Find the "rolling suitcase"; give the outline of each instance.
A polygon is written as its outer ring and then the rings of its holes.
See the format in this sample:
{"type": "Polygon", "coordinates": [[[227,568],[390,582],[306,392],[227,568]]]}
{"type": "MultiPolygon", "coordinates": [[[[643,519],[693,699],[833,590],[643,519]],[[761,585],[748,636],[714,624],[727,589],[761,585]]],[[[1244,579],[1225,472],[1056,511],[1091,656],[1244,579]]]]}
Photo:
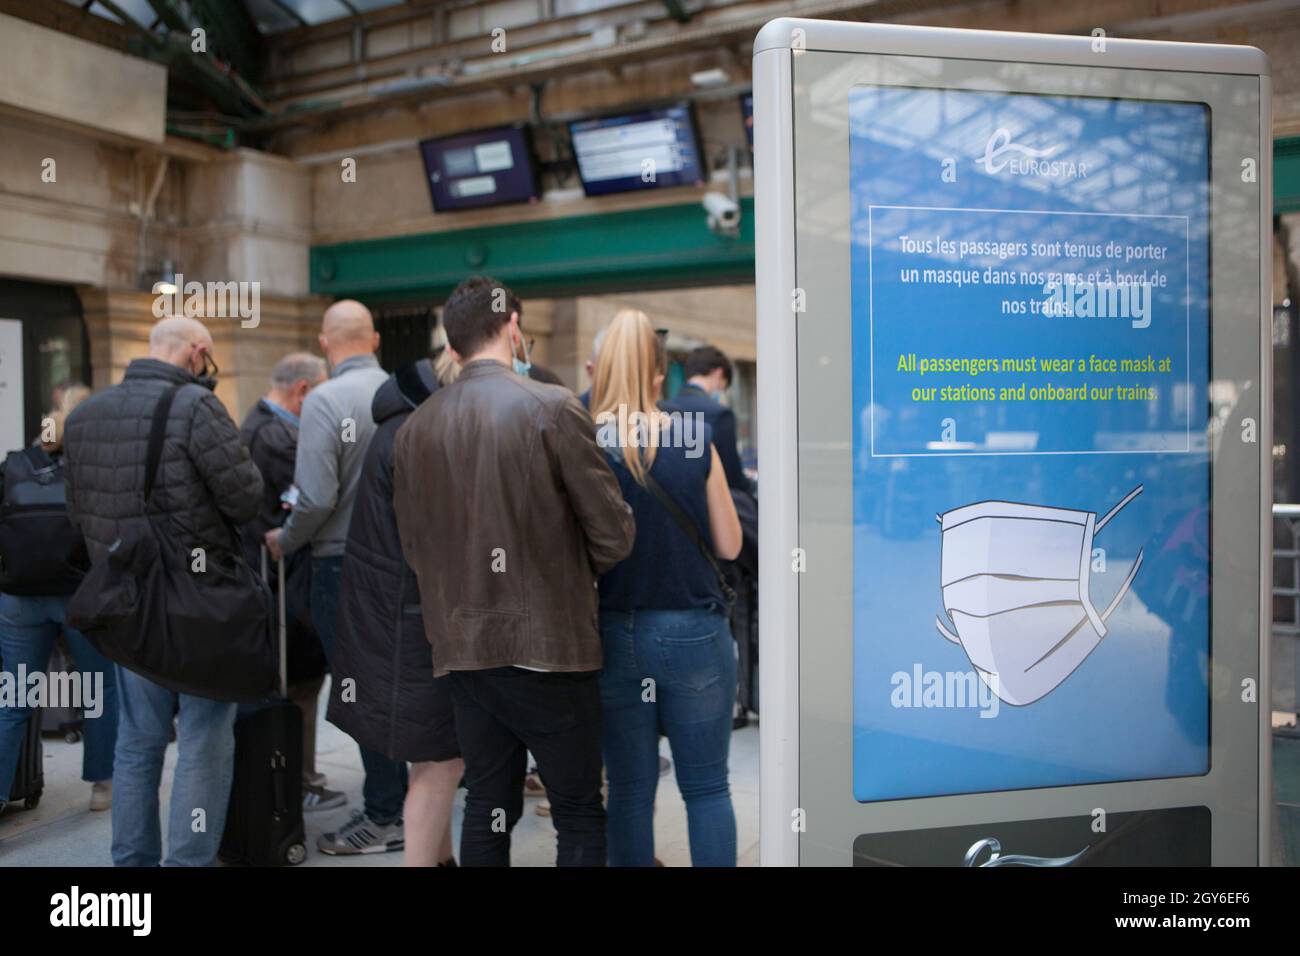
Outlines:
{"type": "Polygon", "coordinates": [[[735,587],[739,597],[731,612],[731,625],[738,652],[737,669],[737,708],[740,715],[748,719],[748,713],[759,714],[759,687],[758,674],[759,658],[756,579],[743,573],[735,587]]]}
{"type": "MultiPolygon", "coordinates": [[[[15,771],[8,801],[0,798],[0,814],[12,803],[21,802],[27,810],[35,809],[39,803],[43,792],[44,777],[43,772],[43,746],[41,738],[41,714],[35,709],[29,716],[15,771]]],[[[0,660],[0,669],[4,661],[0,660]]]]}
{"type": "MultiPolygon", "coordinates": [[[[39,803],[43,792],[44,777],[43,772],[43,751],[40,714],[34,710],[29,718],[22,745],[19,754],[8,803],[22,802],[24,808],[30,810],[35,809],[39,803]]],[[[4,800],[0,800],[0,813],[9,805],[4,800]]]]}
{"type": "MultiPolygon", "coordinates": [[[[280,696],[243,710],[235,724],[235,763],[230,802],[219,855],[224,863],[260,866],[296,865],[307,858],[302,810],[302,713],[287,697],[287,662],[284,561],[278,561],[278,633],[280,696]]],[[[263,580],[267,575],[267,553],[262,549],[263,580]]]]}

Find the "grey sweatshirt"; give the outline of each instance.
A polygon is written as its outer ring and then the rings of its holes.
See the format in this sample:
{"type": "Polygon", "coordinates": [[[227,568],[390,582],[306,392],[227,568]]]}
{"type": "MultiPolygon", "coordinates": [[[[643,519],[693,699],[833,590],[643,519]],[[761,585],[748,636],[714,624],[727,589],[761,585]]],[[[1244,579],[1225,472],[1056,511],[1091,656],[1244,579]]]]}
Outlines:
{"type": "Polygon", "coordinates": [[[348,358],[331,371],[330,379],[313,389],[304,400],[300,424],[294,478],[299,497],[283,527],[280,543],[285,554],[310,544],[313,557],[342,556],[354,501],[368,444],[375,430],[370,408],[375,391],[389,378],[373,355],[361,355],[348,358]]]}

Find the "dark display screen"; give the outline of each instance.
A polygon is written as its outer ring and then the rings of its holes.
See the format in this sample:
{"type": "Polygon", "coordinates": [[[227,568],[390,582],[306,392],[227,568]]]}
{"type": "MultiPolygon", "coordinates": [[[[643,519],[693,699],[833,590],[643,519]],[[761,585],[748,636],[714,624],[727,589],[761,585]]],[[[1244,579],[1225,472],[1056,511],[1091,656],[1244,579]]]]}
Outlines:
{"type": "Polygon", "coordinates": [[[505,127],[460,134],[421,141],[420,146],[434,209],[441,212],[534,200],[538,195],[537,180],[530,153],[525,129],[521,127],[505,127]]]}

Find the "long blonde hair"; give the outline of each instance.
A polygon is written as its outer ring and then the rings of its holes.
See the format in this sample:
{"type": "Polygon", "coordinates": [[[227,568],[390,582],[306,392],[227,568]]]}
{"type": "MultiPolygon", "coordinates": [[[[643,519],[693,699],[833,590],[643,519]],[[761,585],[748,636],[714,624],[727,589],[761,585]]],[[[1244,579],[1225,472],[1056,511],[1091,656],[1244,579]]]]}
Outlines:
{"type": "Polygon", "coordinates": [[[42,446],[47,453],[51,453],[61,448],[67,416],[83,401],[92,394],[89,388],[81,384],[73,384],[66,387],[61,396],[58,406],[47,413],[42,424],[43,432],[51,423],[52,441],[42,441],[42,446]]]}
{"type": "Polygon", "coordinates": [[[661,433],[669,419],[657,408],[656,377],[664,371],[665,361],[664,349],[649,319],[642,311],[628,309],[618,312],[607,328],[594,366],[590,411],[597,424],[616,431],[618,447],[622,449],[625,462],[635,481],[642,484],[655,459],[661,433]]]}
{"type": "Polygon", "coordinates": [[[432,338],[432,343],[437,355],[433,362],[434,374],[440,386],[448,386],[456,381],[460,373],[461,367],[449,347],[444,326],[440,323],[435,327],[432,338]]]}

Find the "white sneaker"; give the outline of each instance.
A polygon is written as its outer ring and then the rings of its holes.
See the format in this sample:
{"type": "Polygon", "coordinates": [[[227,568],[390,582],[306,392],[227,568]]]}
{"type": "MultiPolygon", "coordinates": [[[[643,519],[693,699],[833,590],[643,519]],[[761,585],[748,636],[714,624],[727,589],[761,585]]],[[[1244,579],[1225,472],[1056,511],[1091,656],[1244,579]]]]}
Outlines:
{"type": "Polygon", "coordinates": [[[93,811],[103,811],[111,809],[112,803],[112,784],[111,780],[93,782],[89,809],[93,811]]]}
{"type": "Polygon", "coordinates": [[[322,785],[310,784],[304,784],[302,789],[303,799],[303,812],[308,813],[328,810],[343,806],[347,803],[347,796],[343,792],[330,790],[322,785]]]}

